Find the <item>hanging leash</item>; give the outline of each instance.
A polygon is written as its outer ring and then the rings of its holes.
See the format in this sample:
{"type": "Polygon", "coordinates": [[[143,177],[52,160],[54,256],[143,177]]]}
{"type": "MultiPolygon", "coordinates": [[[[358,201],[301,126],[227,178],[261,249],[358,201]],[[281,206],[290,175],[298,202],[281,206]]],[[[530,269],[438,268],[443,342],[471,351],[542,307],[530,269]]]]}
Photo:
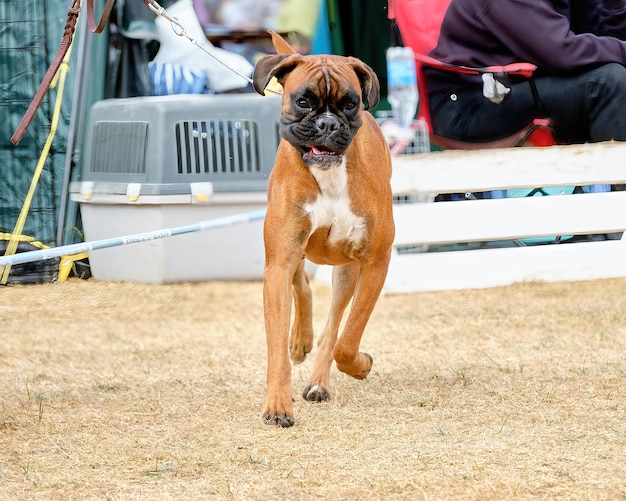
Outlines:
{"type": "MultiPolygon", "coordinates": [[[[21,140],[25,134],[42,102],[68,51],[72,43],[78,18],[81,8],[81,0],[74,0],[68,11],[67,21],[64,30],[63,36],[59,48],[42,80],[38,89],[26,112],[16,130],[10,140],[13,144],[17,145],[21,140]]],[[[90,29],[94,33],[101,33],[105,27],[115,2],[115,0],[107,0],[101,16],[99,22],[95,24],[94,7],[94,0],[86,0],[87,4],[87,16],[90,29]]]]}
{"type": "Polygon", "coordinates": [[[115,0],[107,0],[105,5],[101,16],[97,26],[95,22],[94,11],[94,0],[86,0],[87,4],[87,17],[89,26],[92,33],[98,34],[102,32],[107,22],[115,2],[115,0]]]}
{"type": "MultiPolygon", "coordinates": [[[[60,116],[66,77],[69,70],[69,62],[71,55],[73,42],[70,36],[70,42],[68,47],[62,51],[63,57],[59,66],[58,79],[56,74],[53,74],[53,79],[49,85],[50,88],[57,87],[56,99],[54,104],[49,133],[44,145],[31,180],[31,182],[18,217],[5,250],[5,256],[12,255],[16,253],[25,224],[40,177],[42,173],[56,134],[60,116]]],[[[10,266],[0,267],[0,285],[6,285],[11,268],[10,266]]]]}
{"type": "MultiPolygon", "coordinates": [[[[68,11],[68,15],[61,43],[58,50],[25,114],[12,137],[11,142],[16,145],[20,142],[33,119],[43,99],[59,69],[71,45],[81,7],[81,0],[74,0],[68,11]]],[[[107,3],[113,4],[115,0],[108,0],[107,3]]]]}
{"type": "MultiPolygon", "coordinates": [[[[60,46],[22,120],[11,138],[11,142],[16,145],[21,141],[41,104],[72,42],[78,18],[81,8],[81,0],[74,0],[68,11],[67,21],[60,46]]],[[[253,83],[252,79],[236,70],[211,53],[199,42],[189,35],[183,25],[176,19],[170,16],[165,9],[154,0],[143,0],[145,4],[155,15],[160,16],[169,21],[175,34],[185,38],[216,61],[251,84],[253,83]]],[[[87,12],[87,18],[90,30],[95,34],[101,33],[105,27],[116,0],[107,0],[97,23],[94,6],[94,0],[86,0],[87,12]]],[[[279,95],[283,93],[267,87],[266,91],[279,95]]]]}

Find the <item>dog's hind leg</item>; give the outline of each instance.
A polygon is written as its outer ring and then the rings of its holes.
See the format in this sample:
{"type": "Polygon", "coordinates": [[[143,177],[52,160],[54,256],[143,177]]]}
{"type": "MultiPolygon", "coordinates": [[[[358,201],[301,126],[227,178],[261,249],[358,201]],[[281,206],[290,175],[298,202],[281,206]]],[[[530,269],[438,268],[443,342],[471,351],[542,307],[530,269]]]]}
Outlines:
{"type": "Polygon", "coordinates": [[[322,335],[318,343],[318,350],[313,371],[303,394],[304,399],[314,402],[326,401],[330,399],[329,387],[330,371],[333,360],[333,350],[337,339],[338,331],[343,314],[353,295],[359,274],[359,262],[353,262],[348,265],[334,266],[332,280],[332,300],[327,322],[322,335]]]}
{"type": "Polygon", "coordinates": [[[364,330],[384,285],[391,252],[376,262],[362,264],[361,271],[349,314],[342,334],[335,344],[333,354],[337,369],[357,379],[365,379],[371,370],[373,359],[369,354],[359,352],[360,343],[364,330]]]}
{"type": "Polygon", "coordinates": [[[312,294],[309,282],[309,278],[304,269],[304,259],[302,259],[298,265],[295,273],[293,282],[294,304],[295,313],[291,331],[289,344],[291,360],[295,363],[301,363],[312,349],[314,336],[312,318],[312,294]]]}

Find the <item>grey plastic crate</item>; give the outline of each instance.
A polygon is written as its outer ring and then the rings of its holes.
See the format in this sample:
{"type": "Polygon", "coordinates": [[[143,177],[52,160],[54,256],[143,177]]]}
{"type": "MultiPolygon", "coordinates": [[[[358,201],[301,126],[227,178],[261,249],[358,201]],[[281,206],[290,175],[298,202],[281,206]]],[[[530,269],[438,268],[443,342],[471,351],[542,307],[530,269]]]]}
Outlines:
{"type": "Polygon", "coordinates": [[[154,184],[212,182],[214,192],[265,191],[267,184],[267,178],[273,165],[279,140],[278,124],[280,112],[280,99],[272,96],[265,97],[255,94],[234,94],[230,95],[182,95],[103,100],[93,105],[90,115],[82,169],[82,181],[154,184]]]}

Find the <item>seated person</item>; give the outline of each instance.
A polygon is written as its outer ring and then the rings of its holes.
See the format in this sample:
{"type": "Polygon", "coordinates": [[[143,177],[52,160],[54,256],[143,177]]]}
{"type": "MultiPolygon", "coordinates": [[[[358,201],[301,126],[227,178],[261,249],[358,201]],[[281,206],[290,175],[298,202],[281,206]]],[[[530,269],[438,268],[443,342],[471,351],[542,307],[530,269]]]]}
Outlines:
{"type": "MultiPolygon", "coordinates": [[[[538,67],[535,77],[539,95],[547,116],[552,119],[557,138],[566,143],[577,143],[626,139],[626,43],[619,38],[626,39],[626,2],[613,0],[452,0],[442,24],[439,42],[430,55],[444,62],[477,67],[528,61],[538,67]]],[[[430,111],[435,134],[458,140],[476,142],[492,140],[510,135],[527,125],[537,114],[530,86],[526,81],[514,79],[504,83],[511,90],[498,105],[484,97],[480,77],[425,68],[429,92],[430,111]]]]}

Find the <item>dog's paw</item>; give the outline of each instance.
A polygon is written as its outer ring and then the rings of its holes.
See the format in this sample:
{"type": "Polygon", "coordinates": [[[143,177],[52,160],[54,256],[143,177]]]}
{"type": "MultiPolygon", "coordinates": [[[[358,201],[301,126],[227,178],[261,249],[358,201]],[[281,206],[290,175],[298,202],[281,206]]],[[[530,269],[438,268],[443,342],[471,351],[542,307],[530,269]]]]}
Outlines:
{"type": "Polygon", "coordinates": [[[265,424],[271,425],[275,425],[280,426],[284,428],[293,426],[295,422],[294,416],[287,414],[282,414],[274,413],[276,414],[269,413],[265,413],[262,417],[265,424]]]}
{"type": "Polygon", "coordinates": [[[313,402],[322,402],[330,400],[330,395],[326,389],[322,386],[317,384],[312,384],[314,385],[307,386],[303,392],[303,398],[308,401],[313,402]]]}
{"type": "Polygon", "coordinates": [[[291,332],[289,344],[290,357],[293,363],[298,364],[304,361],[308,353],[310,353],[313,347],[313,333],[312,329],[305,329],[296,322],[291,332]]]}
{"type": "Polygon", "coordinates": [[[302,363],[305,359],[307,355],[312,349],[312,340],[302,345],[297,342],[292,338],[290,345],[290,357],[293,363],[296,364],[302,363]]]}
{"type": "Polygon", "coordinates": [[[366,379],[370,372],[373,365],[373,357],[367,353],[361,352],[358,355],[354,363],[349,365],[336,362],[337,369],[346,374],[351,376],[356,379],[361,380],[366,379]]]}
{"type": "Polygon", "coordinates": [[[289,390],[287,393],[275,395],[271,393],[267,394],[261,415],[264,423],[270,425],[275,425],[283,427],[289,427],[293,426],[295,422],[293,410],[293,399],[289,390]]]}

